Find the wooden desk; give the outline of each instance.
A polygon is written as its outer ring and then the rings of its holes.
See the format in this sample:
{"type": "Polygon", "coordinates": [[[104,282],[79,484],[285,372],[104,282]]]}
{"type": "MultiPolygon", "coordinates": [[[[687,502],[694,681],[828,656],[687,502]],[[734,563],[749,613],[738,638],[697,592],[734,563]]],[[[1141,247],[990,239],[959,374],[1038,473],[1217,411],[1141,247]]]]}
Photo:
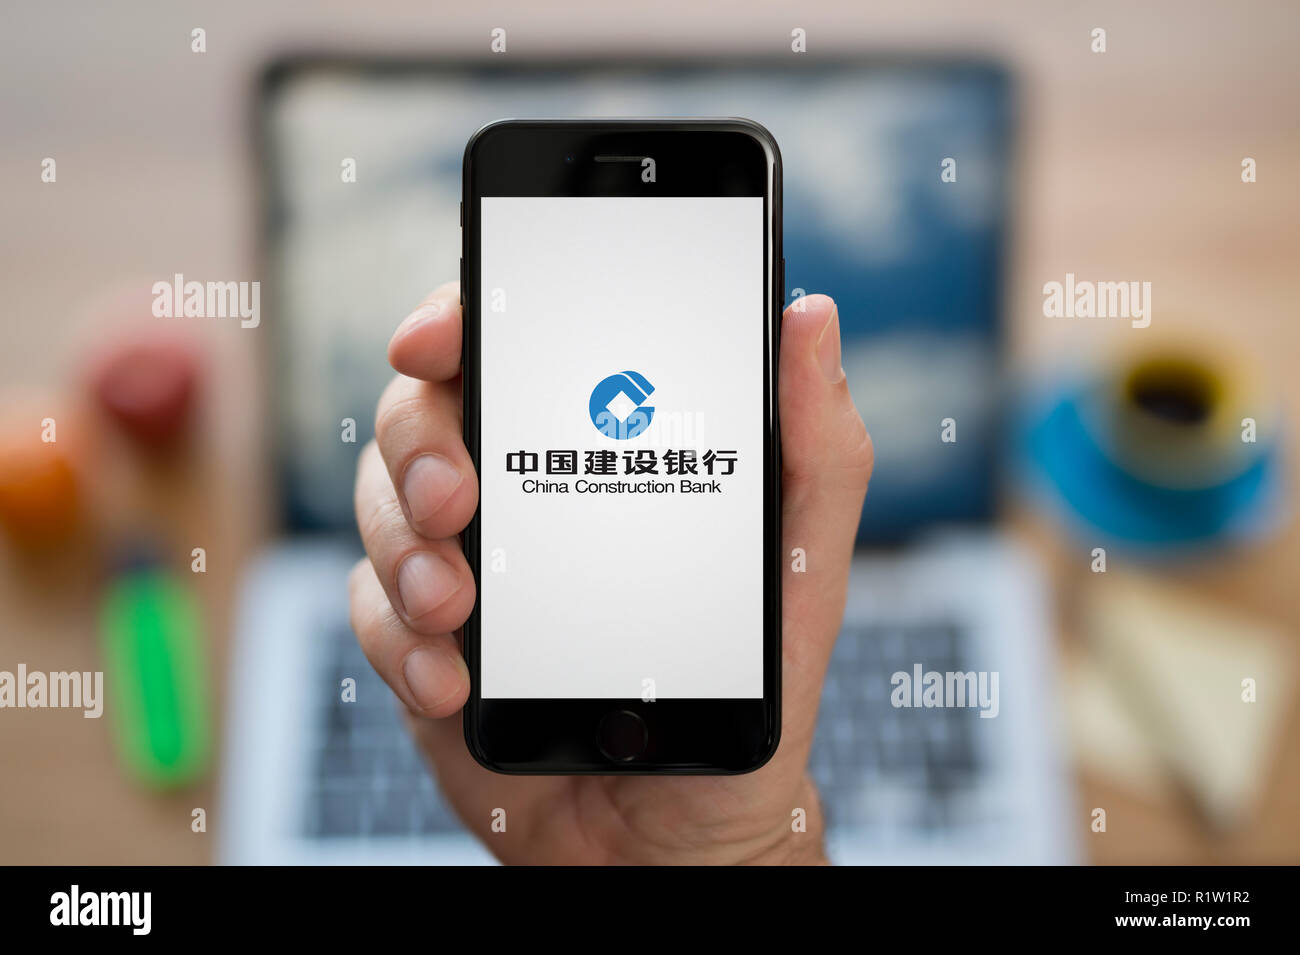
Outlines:
{"type": "MultiPolygon", "coordinates": [[[[1000,5],[890,1],[876,5],[812,3],[798,9],[813,50],[948,49],[1001,53],[1021,75],[1024,131],[1016,179],[1018,240],[1008,297],[1018,365],[1032,371],[1063,350],[1098,350],[1144,332],[1053,322],[1041,317],[1041,284],[1066,274],[1153,282],[1156,310],[1150,334],[1199,329],[1232,336],[1281,388],[1290,448],[1300,447],[1300,393],[1292,366],[1300,349],[1293,282],[1300,244],[1294,116],[1300,93],[1291,47],[1300,19],[1295,3],[1260,1],[1244,12],[1225,4],[1168,2],[1108,8],[1018,0],[1000,5]],[[1101,56],[1088,51],[1090,29],[1106,26],[1111,49],[1101,56]],[[1259,183],[1239,182],[1240,159],[1249,154],[1259,162],[1259,183]]],[[[0,380],[34,394],[43,406],[73,403],[71,367],[85,337],[104,330],[100,294],[126,277],[249,275],[254,234],[243,108],[250,73],[275,48],[325,36],[330,44],[410,49],[409,37],[428,37],[439,52],[483,48],[480,19],[430,13],[424,2],[392,2],[382,21],[342,4],[299,11],[231,0],[202,57],[189,53],[190,12],[164,7],[144,18],[94,9],[71,31],[60,9],[29,5],[0,39],[0,71],[28,96],[6,116],[5,182],[12,184],[0,281],[6,295],[5,348],[0,351],[0,380]],[[39,184],[39,159],[52,153],[59,159],[59,184],[39,184]]],[[[3,711],[0,722],[0,862],[199,862],[208,860],[221,823],[213,785],[160,798],[125,782],[108,747],[108,725],[65,711],[3,711]],[[190,833],[190,809],[208,807],[208,834],[190,833]]],[[[208,615],[215,689],[222,700],[231,604],[239,574],[270,523],[261,438],[260,335],[210,332],[208,416],[189,476],[158,493],[152,513],[176,548],[208,547],[208,574],[195,582],[208,615]]],[[[1079,780],[1079,806],[1106,805],[1133,837],[1084,841],[1096,862],[1298,861],[1300,853],[1300,706],[1292,705],[1284,743],[1253,825],[1223,842],[1211,842],[1174,806],[1145,803],[1093,777],[1079,780]]],[[[598,5],[570,0],[568,12],[523,9],[511,18],[513,37],[541,48],[681,52],[733,46],[788,55],[789,12],[699,6],[677,0],[606,22],[598,5]]],[[[97,564],[90,541],[41,568],[0,552],[0,668],[99,669],[94,624],[97,564]]],[[[1267,546],[1224,560],[1220,572],[1188,585],[1276,623],[1300,640],[1300,538],[1294,525],[1267,546]]],[[[1023,528],[1050,562],[1059,544],[1042,524],[1023,528]]]]}

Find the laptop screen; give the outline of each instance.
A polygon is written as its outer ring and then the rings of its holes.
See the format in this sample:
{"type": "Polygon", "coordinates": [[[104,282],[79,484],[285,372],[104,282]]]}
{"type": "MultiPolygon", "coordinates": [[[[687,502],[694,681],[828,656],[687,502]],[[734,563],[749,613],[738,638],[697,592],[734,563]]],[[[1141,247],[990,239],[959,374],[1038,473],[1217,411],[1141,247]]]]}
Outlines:
{"type": "Polygon", "coordinates": [[[591,116],[745,116],[770,129],[783,155],[787,303],[798,290],[830,293],[839,303],[850,388],[875,441],[876,467],[859,534],[861,542],[899,540],[936,524],[986,521],[993,515],[996,490],[1000,288],[1012,119],[1008,80],[996,67],[976,62],[844,62],[783,68],[780,60],[703,67],[678,64],[557,66],[484,63],[450,65],[310,59],[279,63],[259,90],[267,320],[274,343],[275,449],[287,522],[293,530],[351,528],[356,453],[372,432],[375,402],[390,376],[385,345],[396,325],[431,288],[458,275],[461,162],[465,143],[479,125],[500,118],[591,116]]]}

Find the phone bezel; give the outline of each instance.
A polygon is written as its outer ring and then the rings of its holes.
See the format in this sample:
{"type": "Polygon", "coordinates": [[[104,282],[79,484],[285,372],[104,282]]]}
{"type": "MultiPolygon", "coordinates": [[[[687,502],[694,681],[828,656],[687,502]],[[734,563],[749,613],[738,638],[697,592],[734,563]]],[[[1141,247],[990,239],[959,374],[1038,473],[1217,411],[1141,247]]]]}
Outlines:
{"type": "MultiPolygon", "coordinates": [[[[780,740],[781,612],[780,438],[777,390],[780,320],[784,296],[781,211],[781,161],[778,146],[768,131],[748,119],[501,120],[479,128],[466,145],[462,183],[462,249],[461,272],[464,437],[476,470],[481,468],[480,398],[479,199],[485,195],[646,195],[639,171],[596,163],[595,156],[655,157],[654,195],[764,195],[764,283],[767,294],[763,327],[764,449],[764,634],[764,696],[760,699],[484,699],[480,695],[480,610],[478,600],[463,630],[464,655],[471,674],[471,694],[463,713],[465,742],[476,761],[493,771],[514,774],[735,774],[756,770],[774,755],[780,740]],[[649,743],[642,756],[623,762],[610,761],[597,746],[596,727],[603,715],[618,709],[634,711],[647,723],[649,743]]],[[[480,516],[478,510],[461,538],[476,581],[481,580],[480,516]]]]}

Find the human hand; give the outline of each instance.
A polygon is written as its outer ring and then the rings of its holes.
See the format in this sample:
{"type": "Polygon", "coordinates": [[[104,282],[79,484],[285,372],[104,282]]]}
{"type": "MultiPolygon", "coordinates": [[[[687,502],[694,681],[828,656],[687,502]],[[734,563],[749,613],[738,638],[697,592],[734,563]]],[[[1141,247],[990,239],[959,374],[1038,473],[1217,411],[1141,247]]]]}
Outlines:
{"type": "Polygon", "coordinates": [[[824,863],[823,820],[815,788],[806,770],[825,669],[841,623],[854,536],[873,461],[871,441],[852,401],[840,362],[839,320],[835,304],[825,295],[806,296],[785,310],[781,325],[779,397],[782,434],[783,552],[783,733],[776,756],[754,773],[736,776],[503,776],[484,769],[468,754],[459,714],[471,687],[456,633],[474,608],[475,583],[458,538],[477,508],[478,484],[462,435],[460,368],[462,319],[457,285],[451,282],[432,293],[399,327],[389,346],[389,360],[398,373],[379,401],[375,434],[360,455],[354,502],[367,557],[357,564],[350,577],[351,619],[364,653],[410,712],[409,726],[436,771],[442,789],[467,826],[504,862],[544,864],[824,863]],[[796,547],[806,553],[806,572],[794,573],[788,557],[796,547]],[[493,810],[506,809],[506,832],[492,832],[493,810]],[[793,832],[793,810],[806,810],[806,832],[793,832]]]}

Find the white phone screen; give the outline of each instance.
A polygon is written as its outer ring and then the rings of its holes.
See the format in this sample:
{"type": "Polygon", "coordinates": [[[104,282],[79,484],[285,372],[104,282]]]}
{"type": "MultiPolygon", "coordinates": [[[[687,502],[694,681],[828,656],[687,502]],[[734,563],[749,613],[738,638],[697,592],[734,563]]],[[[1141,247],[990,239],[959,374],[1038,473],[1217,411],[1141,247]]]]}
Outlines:
{"type": "Polygon", "coordinates": [[[764,338],[766,298],[763,197],[482,197],[480,218],[481,544],[481,693],[484,698],[754,699],[763,697],[764,551],[764,338]]]}

